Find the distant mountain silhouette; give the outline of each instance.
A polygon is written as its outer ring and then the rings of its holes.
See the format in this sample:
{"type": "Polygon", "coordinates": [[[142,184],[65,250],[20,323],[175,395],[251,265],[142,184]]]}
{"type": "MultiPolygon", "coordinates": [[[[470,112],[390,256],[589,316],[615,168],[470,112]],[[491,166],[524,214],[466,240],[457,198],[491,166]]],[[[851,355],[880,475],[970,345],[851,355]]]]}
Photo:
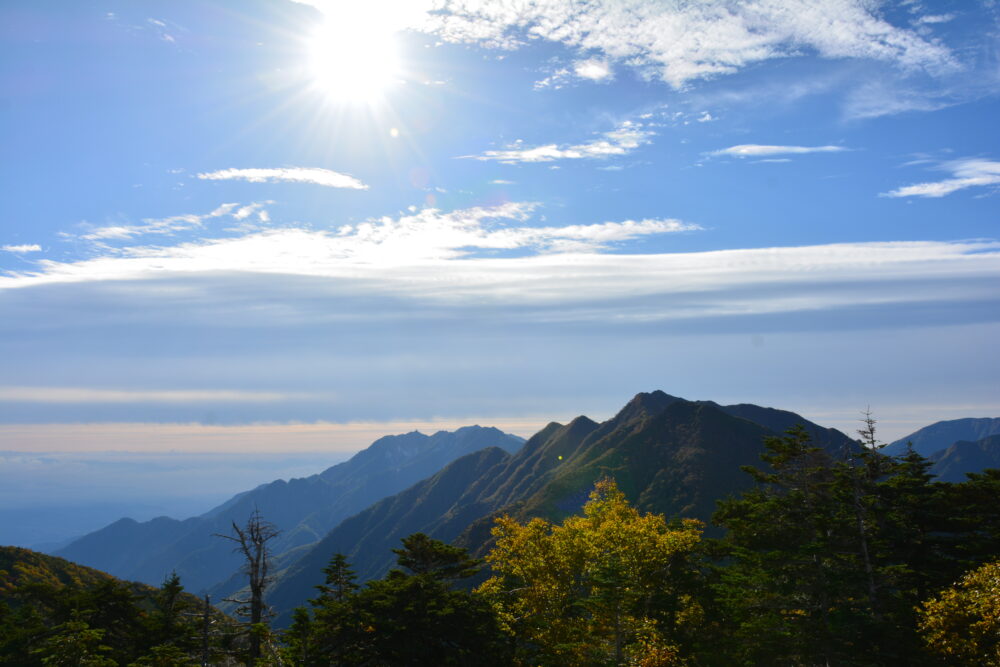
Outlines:
{"type": "Polygon", "coordinates": [[[469,548],[475,554],[483,554],[491,541],[490,530],[497,515],[509,514],[521,519],[539,515],[556,521],[579,510],[596,480],[612,475],[638,509],[679,517],[710,518],[717,500],[746,488],[751,480],[739,467],[758,464],[764,439],[799,423],[816,435],[817,442],[837,455],[856,445],[843,433],[816,425],[793,413],[750,405],[720,406],[711,402],[691,402],[658,391],[638,394],[613,417],[601,425],[581,415],[566,425],[551,422],[513,455],[491,449],[458,459],[437,474],[345,520],[286,570],[269,593],[269,601],[281,613],[277,623],[288,623],[290,610],[316,594],[313,587],[322,580],[322,569],[333,553],[345,553],[362,579],[381,577],[393,563],[392,548],[399,546],[399,539],[416,531],[469,548]]]}
{"type": "Polygon", "coordinates": [[[946,449],[937,452],[928,457],[934,463],[930,472],[937,476],[938,481],[958,483],[967,480],[966,473],[975,472],[980,472],[988,468],[1000,468],[1000,435],[992,435],[975,442],[965,441],[956,442],[946,449]]]}
{"type": "Polygon", "coordinates": [[[977,441],[992,435],[1000,434],[1000,418],[964,418],[952,420],[940,421],[920,429],[911,434],[888,445],[882,450],[883,454],[894,456],[905,453],[908,441],[912,443],[913,449],[922,456],[929,457],[959,441],[977,441]]]}
{"type": "Polygon", "coordinates": [[[141,523],[127,518],[82,537],[56,552],[58,556],[112,573],[122,578],[159,585],[166,574],[176,570],[188,590],[201,591],[229,580],[242,564],[228,541],[212,536],[216,533],[229,534],[233,521],[242,526],[256,506],[267,520],[283,531],[270,545],[278,558],[314,544],[341,521],[385,497],[398,492],[431,475],[458,457],[492,446],[515,452],[524,440],[491,427],[469,426],[451,432],[441,431],[429,436],[418,432],[383,437],[348,460],[310,477],[268,483],[240,494],[203,515],[180,521],[165,516],[141,523]]]}

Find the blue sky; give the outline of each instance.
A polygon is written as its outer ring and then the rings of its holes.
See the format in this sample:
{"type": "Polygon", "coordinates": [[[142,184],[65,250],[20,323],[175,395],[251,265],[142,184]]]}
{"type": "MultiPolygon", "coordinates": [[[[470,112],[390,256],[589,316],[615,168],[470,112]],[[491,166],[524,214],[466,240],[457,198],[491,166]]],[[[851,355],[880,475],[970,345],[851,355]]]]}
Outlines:
{"type": "Polygon", "coordinates": [[[688,398],[773,405],[849,431],[870,405],[888,440],[939,419],[1000,414],[1000,251],[997,191],[1000,184],[1000,7],[993,1],[748,0],[741,2],[456,2],[350,3],[281,0],[8,2],[0,6],[0,75],[4,195],[0,200],[0,449],[20,451],[115,450],[168,451],[174,425],[191,425],[186,451],[240,452],[239,437],[219,438],[217,430],[261,427],[255,451],[316,451],[317,442],[294,435],[297,424],[326,424],[335,450],[350,451],[371,442],[344,424],[362,422],[378,432],[488,422],[528,436],[537,425],[582,413],[605,419],[634,393],[658,388],[688,398]]]}

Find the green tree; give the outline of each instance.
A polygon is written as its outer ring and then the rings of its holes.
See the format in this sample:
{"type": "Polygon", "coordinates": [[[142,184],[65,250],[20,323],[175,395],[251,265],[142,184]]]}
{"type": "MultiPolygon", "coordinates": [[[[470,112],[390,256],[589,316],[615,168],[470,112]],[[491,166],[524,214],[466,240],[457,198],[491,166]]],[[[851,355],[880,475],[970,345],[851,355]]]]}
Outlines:
{"type": "Polygon", "coordinates": [[[345,645],[342,641],[349,628],[356,624],[351,603],[359,587],[356,582],[356,576],[344,554],[335,553],[323,570],[325,576],[324,583],[316,586],[320,596],[310,600],[316,620],[304,606],[294,610],[293,623],[284,636],[290,653],[303,665],[326,664],[322,661],[338,663],[345,659],[345,645]]]}
{"type": "Polygon", "coordinates": [[[199,648],[198,630],[194,617],[198,611],[191,598],[183,596],[184,588],[177,573],[173,572],[164,579],[152,600],[153,605],[147,621],[149,642],[156,646],[165,647],[159,652],[164,655],[173,654],[168,647],[172,647],[186,654],[194,654],[199,648]]]}
{"type": "Polygon", "coordinates": [[[307,608],[300,606],[293,609],[293,619],[292,623],[282,636],[285,646],[282,652],[290,664],[306,666],[315,664],[315,659],[318,654],[314,645],[315,641],[314,636],[315,631],[313,618],[307,608]]]}
{"type": "Polygon", "coordinates": [[[671,527],[661,515],[638,513],[611,479],[598,482],[583,510],[583,515],[570,517],[558,526],[537,517],[523,525],[509,517],[499,518],[493,532],[497,543],[486,559],[496,574],[476,589],[492,603],[507,631],[517,639],[518,660],[522,664],[562,665],[647,664],[678,664],[682,645],[702,620],[702,608],[689,592],[688,583],[697,567],[702,525],[693,519],[671,527]]]}
{"type": "Polygon", "coordinates": [[[857,574],[861,569],[853,559],[846,563],[843,545],[854,534],[853,515],[838,497],[834,462],[826,452],[812,444],[808,433],[799,426],[783,436],[765,439],[765,452],[760,456],[768,468],[744,468],[757,484],[738,498],[721,502],[712,520],[727,529],[724,545],[728,564],[722,571],[718,594],[726,609],[731,641],[727,648],[733,661],[743,664],[830,664],[836,661],[834,644],[842,618],[834,601],[847,585],[856,591],[857,574]]]}
{"type": "Polygon", "coordinates": [[[86,622],[76,618],[56,627],[53,634],[44,640],[39,648],[32,651],[33,656],[38,659],[42,665],[56,667],[113,667],[120,664],[107,656],[112,652],[112,648],[102,643],[105,633],[103,629],[91,628],[86,622]]]}
{"type": "Polygon", "coordinates": [[[444,581],[467,578],[473,575],[480,569],[481,561],[470,558],[465,550],[433,539],[422,533],[416,533],[402,539],[403,549],[392,549],[397,556],[398,565],[408,570],[414,575],[425,575],[433,579],[444,581]]]}
{"type": "Polygon", "coordinates": [[[987,472],[959,485],[935,483],[929,473],[930,463],[911,449],[896,460],[882,455],[874,433],[874,421],[867,415],[858,448],[839,460],[811,444],[804,429],[793,429],[783,437],[766,440],[765,469],[746,468],[757,484],[738,498],[722,502],[713,520],[728,530],[722,544],[723,563],[717,593],[725,615],[724,653],[731,664],[783,664],[920,665],[929,661],[916,632],[916,607],[931,591],[940,589],[966,568],[981,563],[1000,548],[1000,512],[994,499],[1000,496],[1000,477],[987,472]]]}
{"type": "Polygon", "coordinates": [[[321,606],[324,601],[331,600],[337,602],[343,602],[358,590],[355,573],[350,566],[345,555],[341,553],[336,553],[331,558],[328,564],[323,570],[325,577],[324,584],[316,586],[320,593],[319,598],[309,601],[315,606],[321,606]]]}
{"type": "Polygon", "coordinates": [[[134,662],[130,663],[129,667],[196,667],[201,663],[196,661],[185,651],[177,646],[166,644],[152,647],[149,652],[134,662]]]}
{"type": "Polygon", "coordinates": [[[353,589],[353,574],[347,576],[346,560],[335,557],[327,571],[329,593],[319,596],[313,626],[316,664],[371,665],[510,665],[509,642],[500,629],[489,604],[467,591],[452,589],[452,581],[475,573],[477,563],[464,551],[419,534],[403,539],[403,549],[396,550],[399,565],[410,571],[395,569],[382,579],[369,582],[362,590],[353,589]]]}

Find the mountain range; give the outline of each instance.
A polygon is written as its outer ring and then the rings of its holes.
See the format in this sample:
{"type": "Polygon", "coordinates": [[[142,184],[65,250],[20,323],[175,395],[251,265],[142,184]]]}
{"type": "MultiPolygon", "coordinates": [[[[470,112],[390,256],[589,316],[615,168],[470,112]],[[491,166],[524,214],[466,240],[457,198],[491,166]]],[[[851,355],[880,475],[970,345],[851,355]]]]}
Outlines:
{"type": "MultiPolygon", "coordinates": [[[[383,437],[347,461],[308,478],[272,482],[240,494],[203,515],[182,522],[164,517],[140,523],[125,518],[70,544],[56,554],[128,578],[158,584],[170,570],[178,571],[189,590],[210,592],[216,600],[238,591],[245,583],[230,543],[211,534],[229,533],[233,522],[241,525],[255,508],[283,531],[272,543],[276,580],[267,594],[281,625],[290,621],[290,611],[315,594],[314,586],[322,581],[322,570],[334,553],[345,553],[362,581],[382,576],[391,567],[400,539],[417,531],[467,548],[476,556],[489,550],[493,520],[503,513],[521,520],[537,516],[557,521],[579,510],[596,480],[609,475],[641,511],[709,520],[718,500],[738,493],[752,483],[741,467],[759,464],[764,439],[802,424],[816,444],[840,459],[860,444],[839,431],[814,424],[795,413],[748,404],[723,405],[710,401],[690,401],[657,391],[637,395],[612,418],[600,423],[582,415],[565,424],[551,423],[526,441],[491,428],[473,426],[429,436],[417,433],[383,437]]],[[[965,472],[1000,466],[1000,443],[996,436],[981,436],[1000,426],[1000,420],[968,420],[934,424],[884,449],[905,451],[905,441],[932,451],[933,471],[946,481],[962,481],[965,472]]]]}
{"type": "Polygon", "coordinates": [[[885,455],[895,456],[905,452],[909,443],[917,453],[929,458],[959,441],[977,441],[990,436],[1000,434],[1000,418],[963,418],[954,420],[940,421],[924,427],[905,437],[891,443],[882,450],[885,455]]]}
{"type": "Polygon", "coordinates": [[[404,536],[417,531],[467,548],[476,556],[488,550],[493,519],[503,513],[522,519],[537,516],[558,520],[580,509],[597,479],[611,475],[639,510],[709,520],[717,500],[746,488],[751,481],[740,466],[758,464],[764,437],[778,435],[796,424],[804,425],[816,443],[838,455],[857,444],[837,430],[823,428],[794,413],[751,405],[722,406],[708,401],[692,402],[657,391],[638,394],[613,417],[601,424],[581,415],[567,424],[550,423],[513,454],[491,449],[458,459],[433,476],[396,495],[383,500],[341,523],[286,571],[269,594],[269,600],[280,612],[278,624],[287,623],[289,611],[311,595],[331,554],[345,553],[362,580],[382,576],[393,563],[392,550],[404,536]]]}
{"type": "Polygon", "coordinates": [[[288,481],[278,480],[240,494],[200,516],[180,521],[163,516],[141,523],[125,517],[56,551],[55,555],[128,579],[158,585],[170,571],[178,572],[189,591],[207,590],[229,579],[243,564],[228,542],[213,535],[230,533],[233,521],[241,526],[256,508],[260,508],[267,520],[282,531],[270,546],[278,560],[317,541],[340,522],[386,496],[392,495],[431,475],[455,459],[490,446],[512,451],[521,447],[523,439],[494,429],[471,425],[452,432],[442,431],[429,436],[418,432],[383,437],[348,460],[318,474],[288,481]]]}

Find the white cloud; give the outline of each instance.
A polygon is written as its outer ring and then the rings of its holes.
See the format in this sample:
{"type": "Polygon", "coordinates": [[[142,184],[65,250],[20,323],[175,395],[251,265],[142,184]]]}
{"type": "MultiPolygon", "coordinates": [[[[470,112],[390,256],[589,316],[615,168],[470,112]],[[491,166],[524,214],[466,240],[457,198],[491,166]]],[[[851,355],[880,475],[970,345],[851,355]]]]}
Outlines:
{"type": "MultiPolygon", "coordinates": [[[[40,285],[132,281],[139,300],[145,285],[184,279],[199,299],[228,299],[234,293],[253,303],[259,289],[227,290],[197,289],[198,281],[224,276],[238,284],[269,285],[269,292],[289,293],[278,298],[283,319],[330,318],[330,309],[316,306],[335,292],[362,295],[369,307],[351,312],[352,319],[395,317],[400,303],[409,303],[434,313],[436,308],[501,308],[507,319],[533,318],[551,321],[635,322],[823,310],[859,306],[995,298],[995,282],[1000,279],[1000,242],[892,242],[649,254],[600,253],[610,244],[651,235],[697,229],[678,220],[657,219],[550,227],[519,226],[536,208],[532,203],[510,203],[499,207],[466,209],[448,213],[427,209],[395,219],[382,218],[327,231],[285,228],[164,247],[128,247],[112,255],[69,263],[42,260],[34,272],[0,275],[0,288],[24,288],[40,285]],[[484,255],[475,251],[520,250],[517,256],[484,255]]],[[[272,312],[255,306],[246,313],[272,312]]],[[[205,312],[218,313],[216,305],[205,312]]]]}
{"type": "Polygon", "coordinates": [[[233,168],[198,174],[198,179],[209,180],[243,180],[254,183],[273,182],[291,182],[310,183],[329,187],[367,190],[368,186],[352,176],[321,168],[312,168],[295,167],[291,168],[247,168],[241,169],[233,168]]]}
{"type": "Polygon", "coordinates": [[[303,398],[309,395],[235,390],[206,390],[196,389],[174,390],[118,390],[94,388],[68,387],[42,387],[0,386],[0,401],[43,403],[195,403],[212,401],[225,402],[271,402],[303,398]]]}
{"type": "Polygon", "coordinates": [[[550,87],[557,90],[563,87],[571,78],[571,73],[569,69],[565,68],[558,68],[548,76],[540,80],[535,82],[533,86],[535,90],[542,90],[550,87]]]}
{"type": "Polygon", "coordinates": [[[700,117],[696,118],[697,122],[702,123],[709,122],[717,120],[716,118],[711,115],[708,111],[704,111],[700,117]]]}
{"type": "Polygon", "coordinates": [[[534,89],[539,90],[547,88],[560,89],[575,79],[582,79],[594,82],[608,82],[614,79],[614,73],[608,60],[595,58],[575,61],[571,67],[559,67],[551,71],[550,75],[534,83],[534,89]]]}
{"type": "Polygon", "coordinates": [[[6,245],[0,246],[1,249],[7,252],[20,254],[32,252],[37,252],[41,251],[41,246],[37,244],[14,244],[12,245],[6,245]]]}
{"type": "Polygon", "coordinates": [[[613,78],[613,73],[610,66],[607,61],[596,59],[589,59],[585,60],[574,62],[574,72],[578,77],[595,81],[606,81],[613,78]]]}
{"type": "Polygon", "coordinates": [[[208,239],[171,246],[138,246],[115,249],[106,256],[70,263],[41,260],[38,273],[0,277],[0,288],[35,284],[135,278],[160,274],[188,274],[214,270],[337,276],[378,267],[390,273],[396,268],[471,257],[477,251],[525,250],[535,253],[595,253],[613,244],[653,235],[699,230],[700,226],[673,219],[650,219],[570,225],[561,227],[516,225],[527,220],[538,206],[532,203],[513,202],[490,208],[470,208],[447,213],[428,208],[395,219],[387,217],[342,226],[330,232],[293,228],[253,231],[235,238],[208,239]]]}
{"type": "Polygon", "coordinates": [[[495,185],[512,185],[516,183],[510,180],[502,179],[495,179],[489,182],[495,185]]]}
{"type": "Polygon", "coordinates": [[[161,218],[145,218],[140,225],[121,224],[98,226],[85,225],[90,230],[82,234],[63,234],[64,236],[99,242],[119,240],[126,240],[145,235],[172,235],[178,232],[205,227],[205,223],[210,220],[230,216],[239,222],[256,212],[262,221],[266,221],[267,213],[262,207],[270,202],[255,202],[244,206],[237,203],[223,203],[208,214],[186,214],[161,218]]]}
{"type": "Polygon", "coordinates": [[[486,151],[479,155],[459,156],[484,161],[496,161],[507,164],[547,162],[569,159],[601,159],[613,156],[624,155],[649,142],[654,133],[636,121],[623,121],[616,129],[602,134],[601,138],[585,143],[573,145],[548,144],[539,146],[527,147],[520,140],[503,149],[486,151]]]}
{"type": "Polygon", "coordinates": [[[948,14],[926,15],[920,17],[917,22],[921,24],[934,24],[950,22],[957,16],[953,13],[946,13],[948,14]]]}
{"type": "Polygon", "coordinates": [[[941,168],[951,172],[953,177],[939,181],[919,183],[898,188],[881,195],[888,197],[908,197],[915,196],[933,198],[938,198],[966,188],[1000,185],[1000,162],[978,158],[965,159],[950,161],[943,164],[941,168]]]}
{"type": "Polygon", "coordinates": [[[483,44],[490,47],[515,49],[533,39],[553,41],[582,52],[602,53],[607,62],[619,62],[638,68],[647,76],[680,87],[690,81],[734,72],[754,62],[811,53],[830,59],[851,58],[885,61],[909,68],[944,69],[956,67],[948,48],[907,28],[897,27],[879,16],[873,4],[864,0],[760,0],[681,3],[654,3],[641,0],[598,1],[582,4],[573,0],[516,0],[500,3],[478,0],[427,2],[425,8],[435,10],[414,28],[437,34],[445,41],[483,44]]]}
{"type": "Polygon", "coordinates": [[[847,150],[843,147],[830,145],[822,146],[795,146],[744,144],[728,147],[708,154],[718,156],[725,155],[739,157],[753,157],[777,155],[839,152],[847,150]]]}

